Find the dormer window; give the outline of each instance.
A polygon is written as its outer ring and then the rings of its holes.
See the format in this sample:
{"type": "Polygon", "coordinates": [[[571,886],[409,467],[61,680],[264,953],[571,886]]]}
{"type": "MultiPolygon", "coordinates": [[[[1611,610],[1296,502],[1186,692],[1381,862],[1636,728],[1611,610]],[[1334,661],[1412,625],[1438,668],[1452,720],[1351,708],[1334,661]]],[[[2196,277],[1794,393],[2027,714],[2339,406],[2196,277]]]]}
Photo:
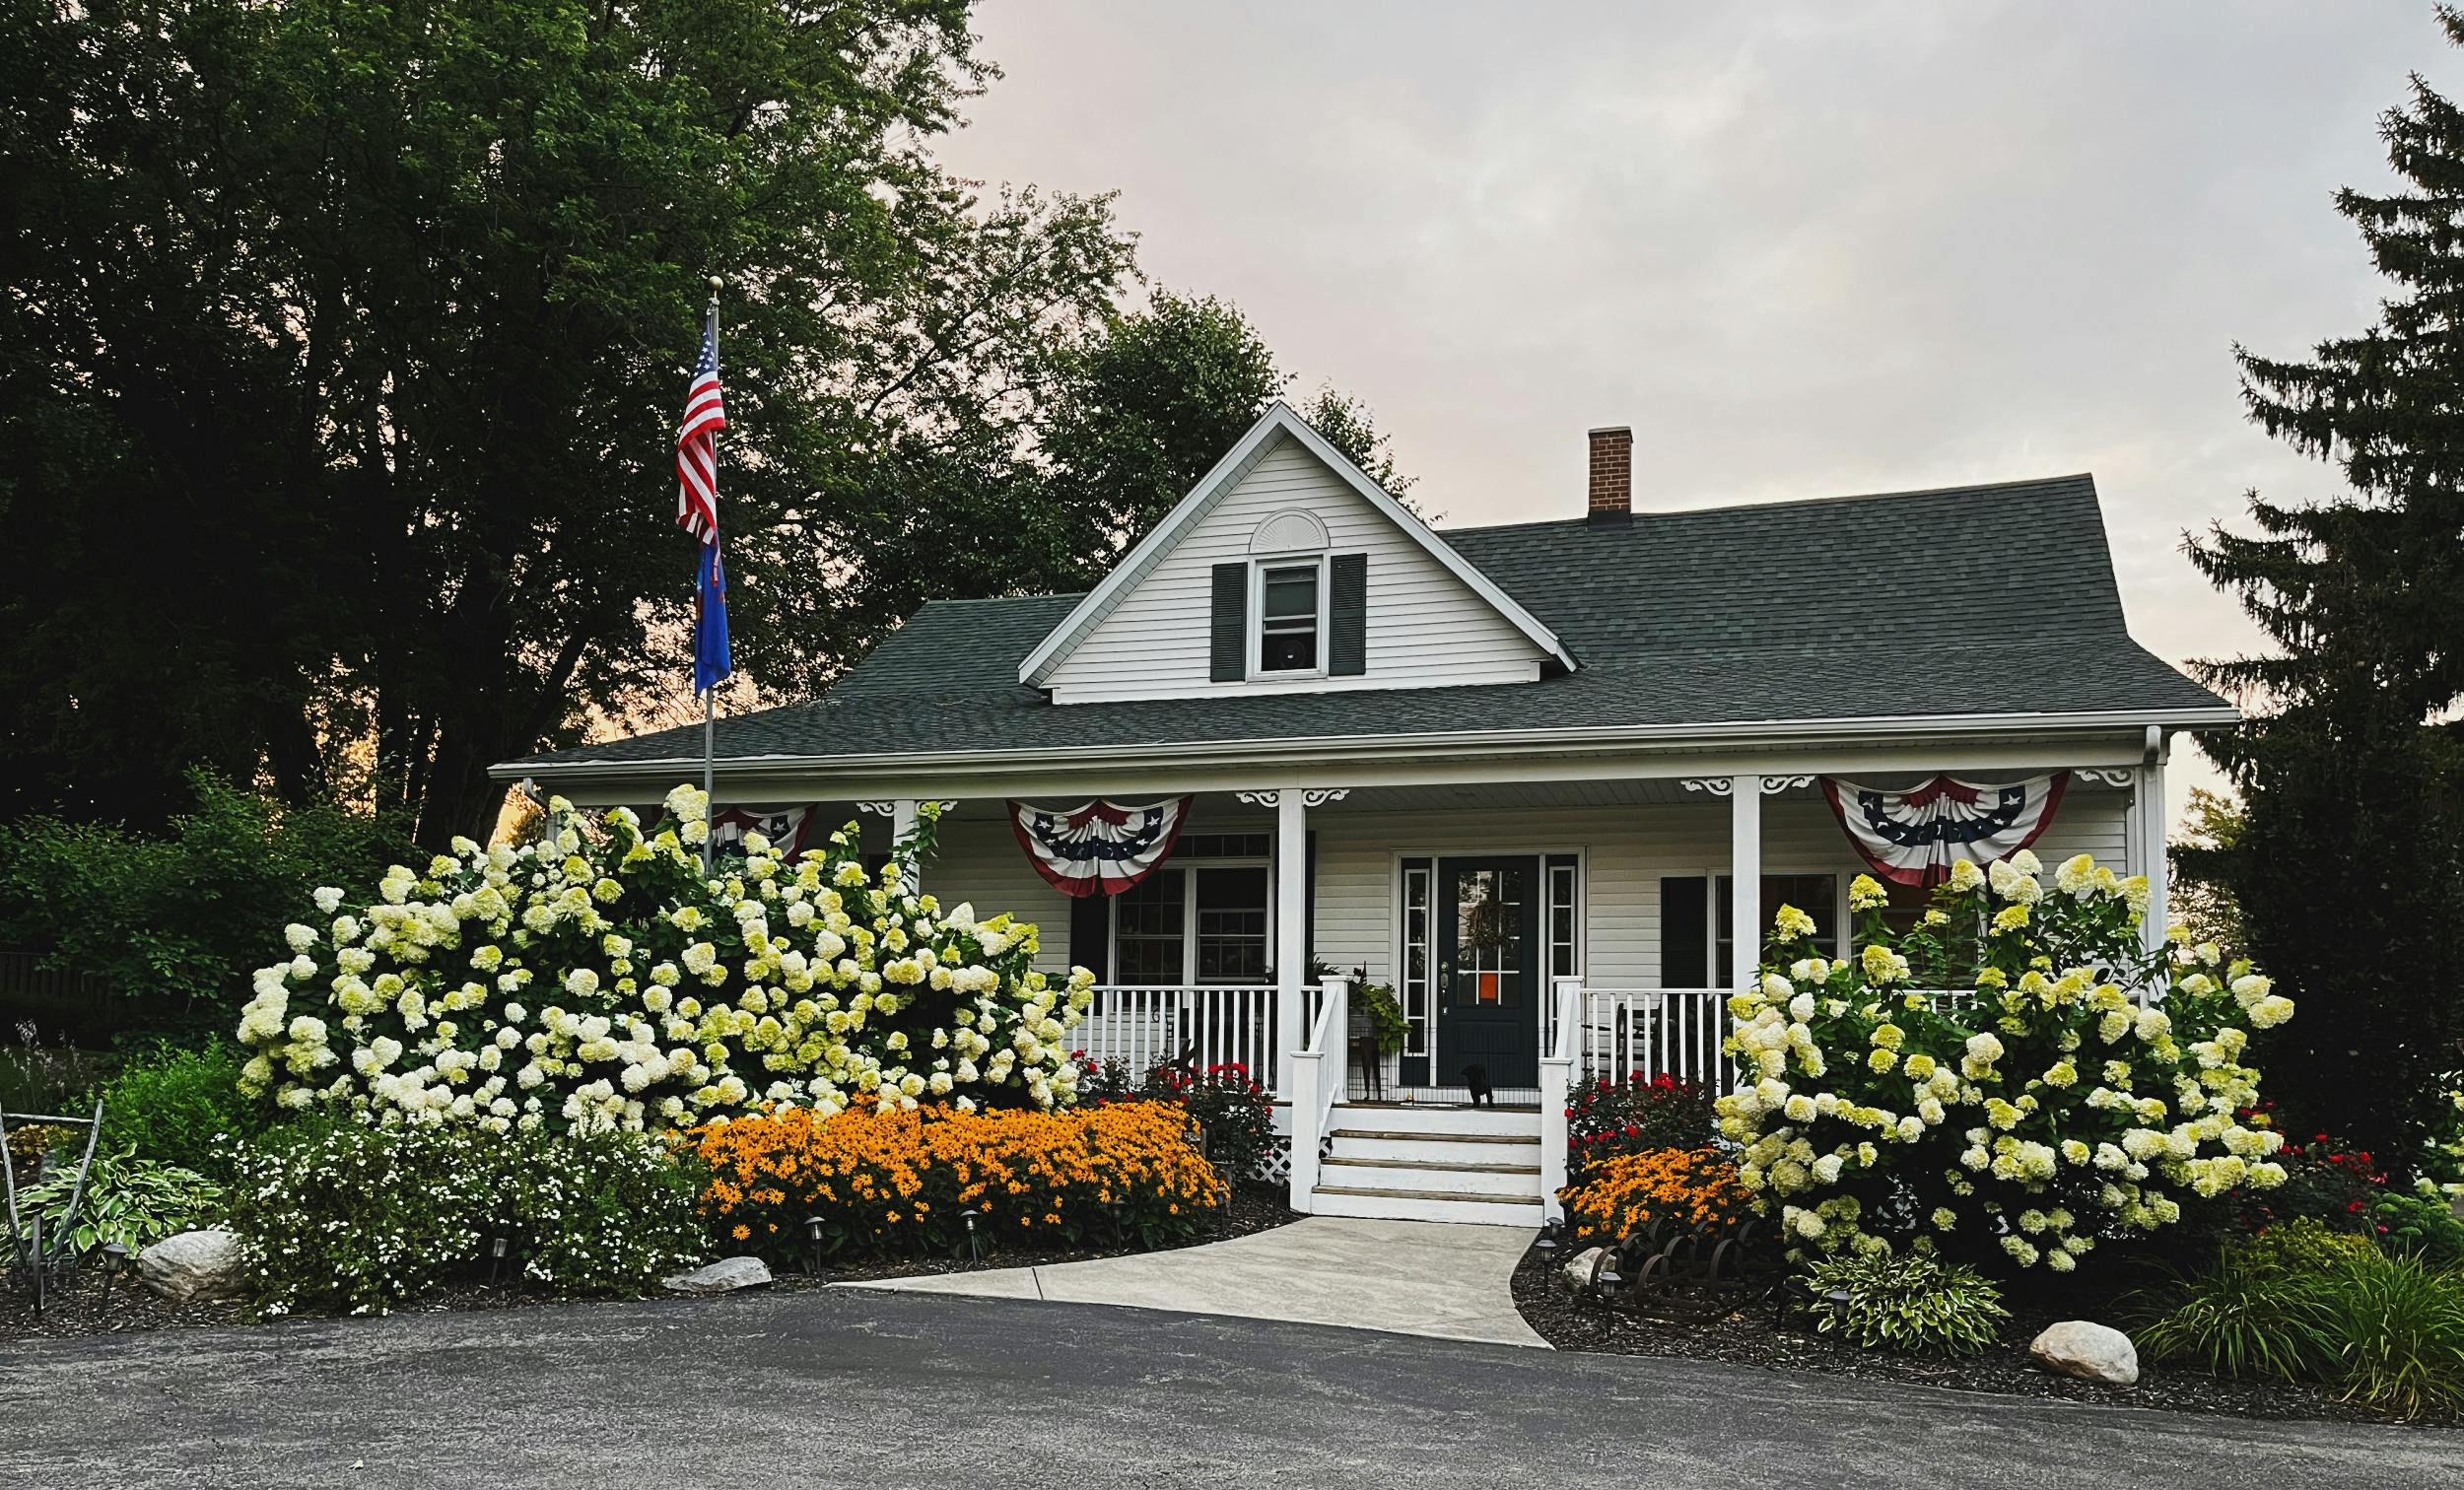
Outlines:
{"type": "Polygon", "coordinates": [[[1262,676],[1311,676],[1324,670],[1322,640],[1326,630],[1324,565],[1321,559],[1264,561],[1255,565],[1255,641],[1251,650],[1256,674],[1262,676]]]}

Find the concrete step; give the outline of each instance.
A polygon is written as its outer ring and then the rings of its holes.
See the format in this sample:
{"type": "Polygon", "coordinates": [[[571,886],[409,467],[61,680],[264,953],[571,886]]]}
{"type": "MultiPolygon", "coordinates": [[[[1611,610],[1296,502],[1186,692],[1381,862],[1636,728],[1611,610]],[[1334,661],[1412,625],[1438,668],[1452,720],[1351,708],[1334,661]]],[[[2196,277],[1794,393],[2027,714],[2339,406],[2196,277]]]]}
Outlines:
{"type": "Polygon", "coordinates": [[[1538,1195],[1540,1166],[1333,1157],[1321,1164],[1322,1183],[1348,1188],[1392,1189],[1402,1191],[1436,1188],[1450,1192],[1522,1199],[1538,1195]]]}
{"type": "Polygon", "coordinates": [[[1332,1118],[1338,1127],[1381,1131],[1528,1136],[1537,1140],[1540,1130],[1540,1117],[1537,1108],[1494,1108],[1416,1103],[1343,1103],[1333,1108],[1332,1118]]]}
{"type": "Polygon", "coordinates": [[[1400,1188],[1322,1185],[1313,1192],[1311,1208],[1313,1214],[1519,1227],[1537,1230],[1542,1222],[1542,1210],[1537,1194],[1527,1199],[1513,1199],[1439,1188],[1400,1188]]]}
{"type": "Polygon", "coordinates": [[[1377,1162],[1452,1163],[1479,1166],[1531,1167],[1536,1174],[1541,1153],[1538,1135],[1477,1134],[1462,1135],[1344,1127],[1334,1130],[1331,1148],[1333,1157],[1377,1162]]]}

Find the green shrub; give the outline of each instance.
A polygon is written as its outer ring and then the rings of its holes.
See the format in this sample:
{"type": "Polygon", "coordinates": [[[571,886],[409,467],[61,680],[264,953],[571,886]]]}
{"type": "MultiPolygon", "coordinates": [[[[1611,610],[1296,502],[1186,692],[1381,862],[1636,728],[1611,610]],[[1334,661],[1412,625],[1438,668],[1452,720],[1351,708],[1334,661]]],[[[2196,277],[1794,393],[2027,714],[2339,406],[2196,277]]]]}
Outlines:
{"type": "Polygon", "coordinates": [[[1639,1069],[1622,1079],[1602,1078],[1574,1087],[1567,1108],[1570,1167],[1577,1173],[1621,1155],[1666,1150],[1695,1150],[1713,1143],[1715,1130],[1714,1091],[1704,1085],[1663,1073],[1647,1078],[1639,1069]]]}
{"type": "Polygon", "coordinates": [[[2452,1419],[2464,1414],[2464,1273],[2430,1267],[2418,1257],[2377,1255],[2349,1264],[2326,1280],[2340,1344],[2338,1381],[2348,1398],[2407,1418],[2430,1417],[2452,1419]]]}
{"type": "Polygon", "coordinates": [[[2257,1099],[2259,1072],[2248,1056],[2252,1033],[2281,1026],[2294,1011],[2265,977],[2208,945],[2145,950],[2140,923],[2151,891],[2144,877],[2119,878],[2082,853],[2054,868],[2047,885],[2035,856],[2024,849],[1983,871],[1958,863],[1918,925],[1896,933],[1882,919],[1888,896],[1866,875],[1849,886],[1861,952],[1835,962],[1814,939],[1814,919],[1783,905],[1758,981],[1729,1000],[1740,1082],[1716,1104],[1723,1135],[1742,1146],[1741,1177],[1800,1251],[1837,1253],[1882,1240],[1901,1250],[1923,1236],[1946,1255],[1990,1266],[2071,1272],[2095,1246],[2159,1231],[2182,1219],[2185,1200],[2272,1189],[2287,1181],[2278,1131],[2239,1120],[2257,1099]]]}
{"type": "MultiPolygon", "coordinates": [[[[165,1237],[215,1223],[223,1213],[224,1192],[219,1185],[189,1170],[137,1157],[123,1150],[97,1153],[87,1178],[73,1230],[74,1246],[81,1253],[114,1242],[134,1252],[165,1237]]],[[[20,1195],[21,1204],[43,1217],[45,1237],[51,1237],[68,1212],[78,1174],[74,1155],[47,1169],[43,1178],[20,1195]]]]}
{"type": "Polygon", "coordinates": [[[2256,1271],[2292,1271],[2315,1275],[2370,1254],[2375,1249],[2368,1239],[2357,1233],[2334,1230],[2315,1217],[2303,1216],[2233,1244],[2234,1256],[2246,1267],[2256,1271]]]}
{"type": "Polygon", "coordinates": [[[2169,1285],[2137,1301],[2135,1342],[2149,1360],[2187,1362],[2216,1375],[2312,1380],[2338,1387],[2349,1399],[2408,1418],[2464,1416],[2464,1272],[2432,1266],[2416,1256],[2388,1256],[2366,1242],[2314,1226],[2285,1228],[2224,1251],[2211,1270],[2176,1277],[2169,1285]]]}
{"type": "Polygon", "coordinates": [[[270,1316],[317,1310],[376,1315],[486,1267],[493,1238],[509,1239],[508,1270],[566,1295],[618,1295],[646,1291],[664,1271],[702,1255],[701,1170],[650,1137],[613,1132],[560,1135],[520,1131],[502,1136],[458,1125],[373,1126],[346,1120],[310,1119],[271,1130],[239,1154],[231,1221],[249,1243],[257,1266],[259,1307],[270,1316]]]}
{"type": "Polygon", "coordinates": [[[2429,1193],[2386,1191],[2374,1196],[2367,1214],[2381,1248],[2391,1253],[2417,1256],[2431,1267],[2453,1267],[2464,1263],[2464,1220],[2455,1214],[2448,1200],[2432,1186],[2429,1193]]]}
{"type": "MultiPolygon", "coordinates": [[[[2177,1274],[2167,1286],[2134,1300],[2129,1312],[2141,1324],[2133,1332],[2134,1344],[2153,1362],[2187,1362],[2213,1375],[2225,1377],[2264,1376],[2291,1380],[2331,1378],[2340,1354],[2339,1321],[2330,1280],[2342,1266],[2331,1263],[2327,1272],[2308,1259],[2288,1264],[2287,1257],[2304,1256],[2300,1250],[2276,1244],[2252,1250],[2241,1246],[2223,1251],[2212,1269],[2196,1274],[2177,1274]]],[[[2320,1229],[2311,1234],[2324,1256],[2331,1234],[2320,1229]]]]}
{"type": "Polygon", "coordinates": [[[1972,1354],[1994,1343],[2009,1313],[2001,1306],[1999,1290],[1974,1269],[1942,1261],[1926,1253],[1837,1253],[1817,1261],[1804,1275],[1814,1299],[1808,1307],[1820,1332],[1835,1332],[1867,1348],[1951,1356],[1972,1354]]]}
{"type": "Polygon", "coordinates": [[[249,994],[249,976],[314,887],[370,881],[409,847],[390,827],[332,806],[288,807],[197,771],[191,777],[197,811],[173,820],[166,836],[38,816],[0,827],[0,944],[40,951],[46,967],[72,969],[100,981],[115,994],[137,1002],[131,1015],[144,1029],[194,1030],[223,1026],[249,994]]]}
{"type": "Polygon", "coordinates": [[[164,1043],[129,1058],[103,1089],[105,1143],[134,1149],[141,1157],[180,1166],[215,1179],[228,1179],[236,1145],[264,1131],[271,1118],[263,1104],[244,1097],[238,1086],[241,1058],[232,1047],[217,1038],[201,1048],[184,1049],[164,1043]]]}

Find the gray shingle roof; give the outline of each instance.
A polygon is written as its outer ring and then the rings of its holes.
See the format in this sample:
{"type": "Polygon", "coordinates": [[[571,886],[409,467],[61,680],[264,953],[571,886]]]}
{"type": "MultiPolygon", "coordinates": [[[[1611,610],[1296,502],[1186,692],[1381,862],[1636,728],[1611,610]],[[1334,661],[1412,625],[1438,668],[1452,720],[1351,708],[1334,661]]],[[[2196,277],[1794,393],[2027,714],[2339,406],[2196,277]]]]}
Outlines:
{"type": "MultiPolygon", "coordinates": [[[[1990,486],[1635,515],[1630,523],[1595,524],[1581,519],[1450,531],[1445,540],[1562,638],[1581,664],[1575,673],[1519,684],[1057,705],[1017,682],[1018,664],[1079,600],[1073,595],[929,603],[822,699],[719,721],[719,758],[1052,749],[1443,732],[1733,724],[1857,718],[2219,709],[2223,702],[2142,648],[2128,636],[2091,478],[2079,476],[1990,486]]],[[[699,757],[700,728],[693,726],[535,758],[515,765],[614,764],[699,757]]]]}

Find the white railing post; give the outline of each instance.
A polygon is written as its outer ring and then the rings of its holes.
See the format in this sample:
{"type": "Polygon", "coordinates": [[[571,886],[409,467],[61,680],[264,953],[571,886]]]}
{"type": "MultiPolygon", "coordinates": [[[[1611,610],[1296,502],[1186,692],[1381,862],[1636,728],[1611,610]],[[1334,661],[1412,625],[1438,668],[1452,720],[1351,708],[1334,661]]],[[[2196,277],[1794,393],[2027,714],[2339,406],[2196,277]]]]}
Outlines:
{"type": "Polygon", "coordinates": [[[1539,1066],[1540,1136],[1540,1195],[1544,1220],[1563,1216],[1557,1193],[1568,1183],[1569,1131],[1568,1108],[1576,1053],[1582,1046],[1581,1030],[1585,1000],[1580,978],[1559,979],[1551,991],[1554,1038],[1542,1053],[1539,1066]]]}
{"type": "Polygon", "coordinates": [[[1319,1176],[1319,1152],[1322,1133],[1322,1108],[1319,1097],[1322,1068],[1322,1054],[1314,1051],[1294,1051],[1290,1061],[1290,1123],[1289,1205],[1296,1213],[1311,1214],[1319,1176]]]}
{"type": "MultiPolygon", "coordinates": [[[[1320,981],[1322,1018],[1328,1031],[1321,1056],[1332,1056],[1332,1086],[1322,1093],[1324,1107],[1348,1103],[1350,1045],[1348,1009],[1348,983],[1342,979],[1331,977],[1320,981]]],[[[1327,1068],[1321,1065],[1321,1080],[1325,1079],[1327,1068]]]]}

